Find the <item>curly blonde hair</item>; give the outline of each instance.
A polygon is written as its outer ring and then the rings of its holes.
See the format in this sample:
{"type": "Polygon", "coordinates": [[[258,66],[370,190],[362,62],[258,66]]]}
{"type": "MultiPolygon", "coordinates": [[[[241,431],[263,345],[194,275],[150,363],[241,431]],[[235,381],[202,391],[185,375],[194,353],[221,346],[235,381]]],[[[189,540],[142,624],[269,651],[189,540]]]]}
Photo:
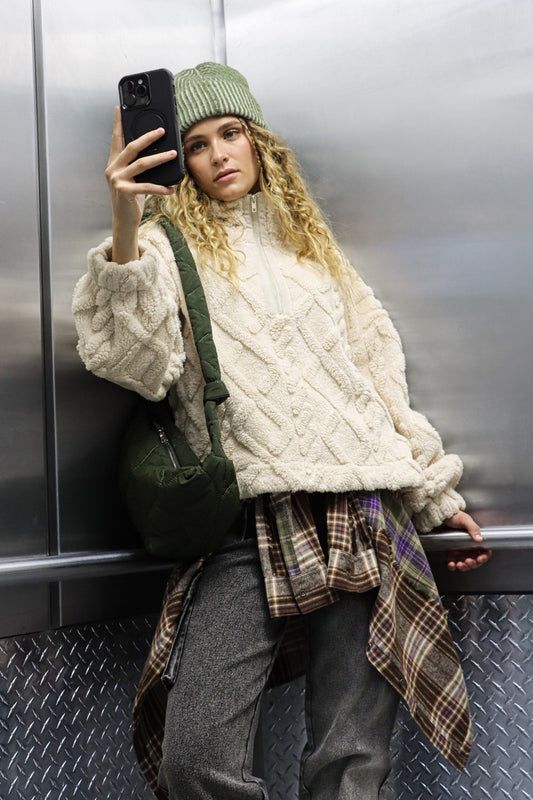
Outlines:
{"type": "MultiPolygon", "coordinates": [[[[294,251],[298,259],[309,259],[328,270],[349,295],[352,284],[353,270],[333,236],[318,206],[311,196],[301,175],[301,169],[291,149],[279,136],[253,122],[240,119],[256,153],[261,168],[259,179],[261,189],[278,211],[280,226],[285,245],[294,251]]],[[[150,210],[167,217],[182,230],[185,235],[193,241],[197,249],[200,266],[208,264],[226,274],[233,280],[237,280],[239,253],[230,247],[224,224],[232,219],[231,207],[225,214],[222,202],[218,204],[215,212],[209,196],[201,190],[188,171],[173,195],[160,198],[150,197],[150,210]]]]}

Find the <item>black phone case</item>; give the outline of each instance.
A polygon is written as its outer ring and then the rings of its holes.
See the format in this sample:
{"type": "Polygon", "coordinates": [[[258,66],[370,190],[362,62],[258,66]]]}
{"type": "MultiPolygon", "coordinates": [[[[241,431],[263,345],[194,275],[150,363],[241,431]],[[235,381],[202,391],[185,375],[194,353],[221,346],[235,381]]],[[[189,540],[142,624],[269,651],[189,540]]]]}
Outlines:
{"type": "Polygon", "coordinates": [[[184,168],[173,78],[172,73],[165,69],[157,69],[125,76],[119,82],[119,94],[125,143],[127,144],[145,133],[160,127],[165,128],[165,135],[147,148],[140,152],[138,158],[174,149],[179,153],[174,160],[147,170],[135,177],[136,182],[148,182],[166,186],[176,185],[184,177],[184,168]]]}

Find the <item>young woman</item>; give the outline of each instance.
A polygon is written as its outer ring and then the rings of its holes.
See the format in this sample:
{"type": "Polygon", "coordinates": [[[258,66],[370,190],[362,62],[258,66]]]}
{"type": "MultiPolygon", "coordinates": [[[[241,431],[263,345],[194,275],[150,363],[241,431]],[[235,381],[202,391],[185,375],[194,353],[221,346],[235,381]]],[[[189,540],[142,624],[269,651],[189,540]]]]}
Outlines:
{"type": "Polygon", "coordinates": [[[455,489],[463,469],[457,456],[444,454],[440,438],[427,420],[409,407],[401,343],[387,313],[346,260],[304,184],[292,152],[269,129],[243,75],[228,67],[206,62],[175,76],[187,174],[179,187],[161,187],[134,181],[145,169],[175,158],[175,151],[134,160],[162,131],[152,131],[124,148],[119,109],[116,113],[107,176],[113,207],[113,237],[90,252],[88,271],[76,287],[74,305],[81,357],[91,371],[156,401],[168,394],[179,425],[200,457],[206,453],[201,379],[177,268],[157,215],[165,215],[183,231],[198,265],[209,307],[223,377],[231,396],[219,407],[224,446],[235,465],[243,507],[242,522],[210,556],[177,566],[169,582],[162,614],[135,702],[134,725],[137,755],[157,797],[172,800],[252,800],[266,797],[266,789],[252,773],[253,740],[260,698],[266,685],[306,671],[307,742],[302,759],[301,796],[313,800],[376,800],[390,767],[389,746],[399,693],[424,732],[458,770],[466,764],[471,744],[471,725],[463,679],[431,573],[413,525],[422,533],[442,524],[467,530],[477,547],[449,558],[449,568],[465,571],[482,565],[491,554],[478,546],[483,537],[455,489]],[[156,217],[140,226],[146,193],[156,217]]]}

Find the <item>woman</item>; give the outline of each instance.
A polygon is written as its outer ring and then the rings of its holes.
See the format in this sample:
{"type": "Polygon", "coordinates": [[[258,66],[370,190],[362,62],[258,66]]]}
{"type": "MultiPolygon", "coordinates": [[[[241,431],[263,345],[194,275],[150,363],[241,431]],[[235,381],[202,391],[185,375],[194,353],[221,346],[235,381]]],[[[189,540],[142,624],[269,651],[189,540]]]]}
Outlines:
{"type": "MultiPolygon", "coordinates": [[[[113,207],[113,237],[89,253],[89,269],[76,288],[74,303],[81,357],[90,370],[156,401],[168,393],[179,425],[198,454],[204,456],[209,442],[203,425],[202,384],[176,266],[165,235],[155,219],[139,227],[147,193],[154,212],[169,217],[183,231],[201,272],[228,399],[220,408],[224,448],[235,464],[243,506],[242,522],[209,557],[177,566],[169,582],[162,615],[136,699],[134,727],[138,758],[158,798],[264,799],[266,789],[252,774],[252,747],[260,696],[266,684],[306,671],[307,742],[302,759],[301,796],[315,800],[377,799],[390,767],[389,746],[399,693],[424,732],[456,768],[463,769],[471,746],[471,726],[463,680],[431,573],[410,518],[422,533],[442,524],[467,531],[478,546],[483,536],[455,489],[463,469],[457,456],[444,455],[440,438],[426,419],[409,407],[401,343],[388,315],[346,260],[305,187],[291,151],[269,129],[243,75],[228,67],[206,62],[176,75],[176,92],[187,173],[179,187],[161,187],[134,181],[143,170],[176,157],[173,151],[134,161],[139,152],[163,134],[157,129],[125,147],[117,108],[107,175],[113,207]]],[[[491,553],[478,547],[462,557],[449,555],[449,568],[465,571],[486,563],[491,553]]]]}

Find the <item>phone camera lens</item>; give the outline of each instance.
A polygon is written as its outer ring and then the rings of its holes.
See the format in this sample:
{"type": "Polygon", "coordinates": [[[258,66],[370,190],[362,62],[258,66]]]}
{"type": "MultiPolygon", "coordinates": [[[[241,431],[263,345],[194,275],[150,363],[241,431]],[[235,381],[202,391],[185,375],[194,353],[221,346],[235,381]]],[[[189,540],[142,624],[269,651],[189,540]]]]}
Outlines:
{"type": "Polygon", "coordinates": [[[135,85],[133,81],[131,80],[127,80],[124,85],[125,89],[129,94],[133,94],[135,90],[135,85]]]}
{"type": "Polygon", "coordinates": [[[137,96],[142,98],[146,96],[147,92],[147,88],[145,84],[139,84],[136,88],[136,92],[137,96]]]}

